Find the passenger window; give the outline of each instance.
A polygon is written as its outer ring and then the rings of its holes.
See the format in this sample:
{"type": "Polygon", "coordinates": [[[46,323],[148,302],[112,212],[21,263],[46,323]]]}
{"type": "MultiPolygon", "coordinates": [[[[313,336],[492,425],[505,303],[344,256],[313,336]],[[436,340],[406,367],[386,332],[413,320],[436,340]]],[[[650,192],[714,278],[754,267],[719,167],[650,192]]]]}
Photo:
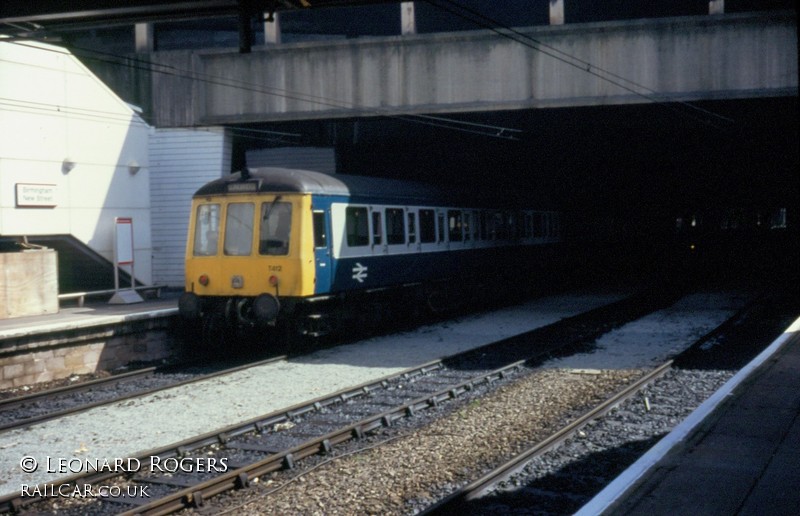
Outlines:
{"type": "Polygon", "coordinates": [[[467,241],[471,240],[472,225],[471,221],[472,219],[471,212],[464,212],[463,217],[464,222],[463,223],[463,230],[464,240],[467,241]]]}
{"type": "Polygon", "coordinates": [[[372,215],[373,245],[380,245],[382,242],[382,234],[381,215],[381,211],[374,211],[372,215]]]}
{"type": "Polygon", "coordinates": [[[424,209],[419,211],[420,235],[420,243],[434,243],[436,240],[435,213],[433,210],[424,209]]]}
{"type": "Polygon", "coordinates": [[[505,216],[507,232],[506,239],[512,240],[516,239],[518,235],[517,220],[516,215],[512,213],[506,212],[505,216]]]}
{"type": "Polygon", "coordinates": [[[541,238],[544,234],[544,227],[543,214],[538,212],[533,214],[533,238],[541,238]]]}
{"type": "Polygon", "coordinates": [[[251,254],[253,237],[253,227],[254,207],[254,203],[232,203],[228,205],[226,219],[224,251],[225,255],[234,256],[247,256],[251,254]]]}
{"type": "Polygon", "coordinates": [[[291,228],[291,204],[287,202],[278,202],[274,201],[269,203],[263,203],[261,206],[261,217],[259,239],[259,254],[264,255],[287,255],[289,251],[289,247],[291,228]]]}
{"type": "Polygon", "coordinates": [[[316,211],[313,214],[314,244],[315,248],[327,248],[327,233],[325,221],[325,213],[316,211]]]}
{"type": "Polygon", "coordinates": [[[409,243],[416,243],[416,220],[415,213],[410,212],[408,215],[408,227],[409,243]]]}
{"type": "Polygon", "coordinates": [[[514,238],[514,231],[513,216],[507,212],[503,212],[502,233],[502,240],[508,240],[514,238]]]}
{"type": "Polygon", "coordinates": [[[543,236],[548,237],[549,237],[550,221],[549,213],[545,213],[541,216],[543,216],[543,229],[544,233],[543,236]]]}
{"type": "Polygon", "coordinates": [[[220,222],[220,204],[204,204],[197,207],[193,251],[193,256],[215,256],[218,251],[219,228],[220,222]]]}
{"type": "Polygon", "coordinates": [[[345,211],[347,238],[347,246],[354,247],[365,246],[369,244],[369,230],[368,223],[367,208],[363,207],[348,207],[345,211]]]}
{"type": "Polygon", "coordinates": [[[524,215],[524,238],[531,238],[532,234],[532,215],[526,212],[524,215]]]}
{"type": "Polygon", "coordinates": [[[506,232],[504,228],[504,218],[502,213],[498,212],[494,212],[492,219],[492,240],[504,240],[506,232]]]}
{"type": "Polygon", "coordinates": [[[463,240],[462,213],[459,211],[453,210],[448,211],[449,233],[449,239],[451,242],[463,240]]]}
{"type": "Polygon", "coordinates": [[[404,214],[404,209],[388,208],[386,211],[386,235],[387,243],[390,245],[405,244],[405,239],[404,214]]]}
{"type": "Polygon", "coordinates": [[[445,242],[445,224],[444,213],[439,212],[438,215],[438,235],[439,235],[438,239],[439,243],[445,242]]]}
{"type": "Polygon", "coordinates": [[[494,213],[490,212],[486,214],[487,233],[486,231],[486,240],[496,240],[496,221],[494,213]]]}
{"type": "Polygon", "coordinates": [[[523,237],[523,229],[522,225],[524,221],[521,213],[517,212],[509,215],[509,222],[511,230],[511,238],[516,240],[523,237]]]}

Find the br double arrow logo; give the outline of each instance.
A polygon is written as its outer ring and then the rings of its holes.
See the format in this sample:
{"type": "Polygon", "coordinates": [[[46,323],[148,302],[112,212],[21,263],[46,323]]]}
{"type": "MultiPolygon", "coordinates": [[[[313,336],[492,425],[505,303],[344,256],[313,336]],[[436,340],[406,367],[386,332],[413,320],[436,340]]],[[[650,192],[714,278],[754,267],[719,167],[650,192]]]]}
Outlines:
{"type": "Polygon", "coordinates": [[[357,262],[352,270],[353,274],[352,273],[352,278],[362,284],[367,277],[368,267],[364,266],[358,262],[357,262]]]}

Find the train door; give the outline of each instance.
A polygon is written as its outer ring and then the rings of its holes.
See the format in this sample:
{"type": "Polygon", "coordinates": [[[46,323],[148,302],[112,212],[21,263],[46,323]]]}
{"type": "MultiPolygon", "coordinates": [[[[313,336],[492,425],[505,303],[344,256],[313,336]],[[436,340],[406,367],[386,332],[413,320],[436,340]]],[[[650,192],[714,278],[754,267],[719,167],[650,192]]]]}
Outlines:
{"type": "Polygon", "coordinates": [[[330,211],[314,210],[313,215],[314,247],[316,270],[316,277],[315,292],[320,293],[330,292],[332,277],[332,268],[330,246],[330,211]]]}

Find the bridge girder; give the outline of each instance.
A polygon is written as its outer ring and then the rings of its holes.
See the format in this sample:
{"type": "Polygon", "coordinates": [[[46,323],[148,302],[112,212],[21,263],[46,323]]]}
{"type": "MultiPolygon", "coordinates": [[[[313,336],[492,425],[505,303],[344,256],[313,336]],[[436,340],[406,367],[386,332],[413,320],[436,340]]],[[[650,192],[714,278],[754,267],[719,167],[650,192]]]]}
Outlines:
{"type": "Polygon", "coordinates": [[[524,28],[524,40],[504,38],[491,30],[285,45],[265,48],[244,56],[235,52],[155,52],[149,57],[167,70],[183,70],[178,74],[149,73],[153,95],[153,122],[158,126],[187,126],[329,118],[390,116],[423,113],[448,113],[558,107],[646,103],[676,103],[707,100],[785,96],[797,95],[797,29],[794,15],[785,12],[730,15],[722,17],[685,17],[524,28]]]}

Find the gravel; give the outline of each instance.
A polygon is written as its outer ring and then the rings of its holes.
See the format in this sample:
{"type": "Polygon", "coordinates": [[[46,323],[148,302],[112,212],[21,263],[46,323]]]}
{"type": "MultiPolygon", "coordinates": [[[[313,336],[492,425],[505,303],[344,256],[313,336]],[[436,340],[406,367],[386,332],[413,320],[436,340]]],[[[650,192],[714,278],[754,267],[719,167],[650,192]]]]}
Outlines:
{"type": "Polygon", "coordinates": [[[498,486],[497,490],[470,505],[470,512],[488,514],[573,514],[646,451],[684,419],[707,398],[733,376],[734,372],[706,370],[691,371],[674,370],[644,389],[640,395],[625,402],[607,415],[588,424],[574,437],[567,440],[559,447],[530,462],[523,470],[498,486]]]}
{"type": "Polygon", "coordinates": [[[388,428],[372,439],[387,444],[359,452],[351,450],[348,455],[323,464],[308,474],[293,477],[291,472],[279,472],[262,479],[252,489],[238,493],[236,499],[226,496],[214,501],[214,512],[227,510],[240,514],[316,514],[335,515],[364,514],[408,514],[435,501],[447,490],[467,483],[498,462],[502,461],[548,435],[588,407],[597,403],[643,373],[639,370],[577,372],[566,370],[549,370],[540,372],[499,389],[490,396],[453,404],[447,417],[435,419],[425,428],[388,428]],[[267,498],[266,494],[282,484],[282,489],[267,498]]]}

